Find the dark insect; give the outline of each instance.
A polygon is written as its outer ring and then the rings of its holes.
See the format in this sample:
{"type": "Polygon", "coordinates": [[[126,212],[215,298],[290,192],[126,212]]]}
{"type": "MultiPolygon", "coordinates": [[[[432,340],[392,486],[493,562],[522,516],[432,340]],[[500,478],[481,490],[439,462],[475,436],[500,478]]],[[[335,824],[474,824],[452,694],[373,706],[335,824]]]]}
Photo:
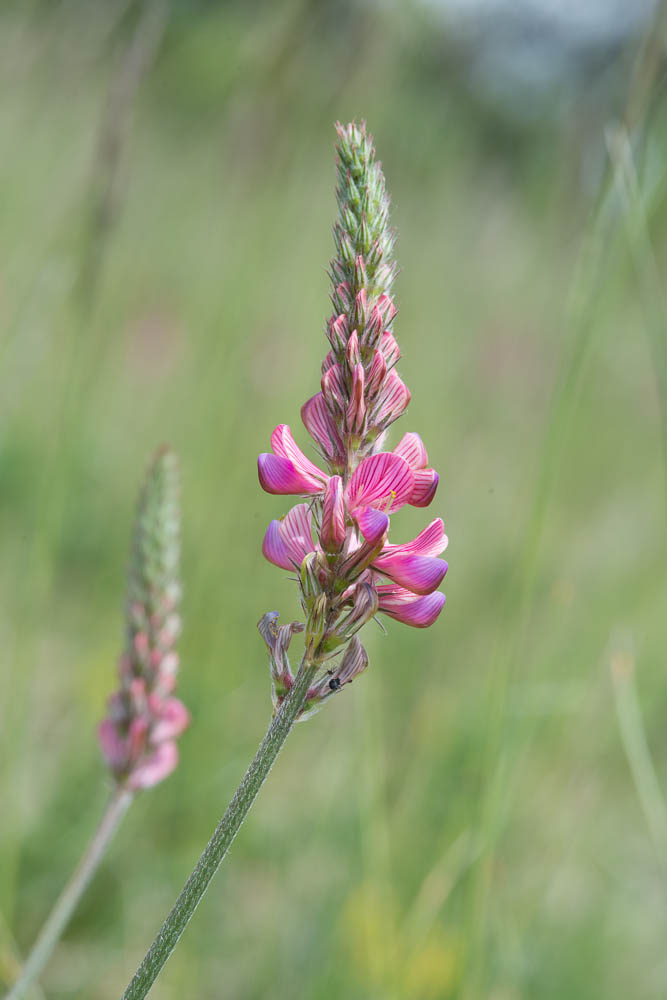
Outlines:
{"type": "Polygon", "coordinates": [[[337,677],[332,677],[329,682],[329,688],[333,691],[338,690],[341,686],[341,680],[337,677]]]}

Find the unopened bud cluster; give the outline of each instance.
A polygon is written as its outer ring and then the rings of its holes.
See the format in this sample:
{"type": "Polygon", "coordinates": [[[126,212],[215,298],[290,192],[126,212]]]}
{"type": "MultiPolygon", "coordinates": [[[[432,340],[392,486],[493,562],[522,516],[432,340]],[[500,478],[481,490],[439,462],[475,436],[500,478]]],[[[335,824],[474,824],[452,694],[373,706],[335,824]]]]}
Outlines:
{"type": "Polygon", "coordinates": [[[390,515],[407,504],[425,508],[433,498],[439,481],[418,434],[406,433],[392,451],[382,451],[387,428],[406,411],[411,394],[395,369],[401,353],[391,328],[396,312],[391,293],[396,267],[393,257],[394,235],[389,225],[389,203],[384,177],[364,124],[337,125],[338,218],[334,226],[336,255],[330,266],[333,312],[325,328],[331,348],[323,363],[320,391],[305,403],[300,414],[327,468],[323,470],[301,451],[287,425],[278,425],[271,438],[272,452],[259,455],[258,470],[262,488],[272,494],[301,495],[308,500],[292,508],[282,520],[270,522],[263,544],[264,557],[279,567],[297,572],[305,623],[278,626],[276,612],[264,616],[258,625],[269,650],[275,704],[280,702],[293,683],[287,652],[293,634],[304,631],[307,660],[322,666],[303,712],[309,712],[367,667],[367,657],[356,632],[379,611],[412,626],[427,627],[437,619],[446,599],[438,589],[448,565],[439,557],[448,543],[441,518],[432,521],[412,542],[389,544],[390,515]]]}
{"type": "Polygon", "coordinates": [[[180,518],[177,462],[172,452],[164,448],[158,452],[149,468],[138,506],[129,574],[126,613],[126,647],[119,661],[119,689],[109,697],[107,715],[99,727],[99,740],[106,761],[117,781],[133,790],[155,785],[171,773],[178,763],[177,738],[189,724],[189,714],[181,701],[173,696],[179,662],[174,646],[180,630],[179,601],[180,518]]]}

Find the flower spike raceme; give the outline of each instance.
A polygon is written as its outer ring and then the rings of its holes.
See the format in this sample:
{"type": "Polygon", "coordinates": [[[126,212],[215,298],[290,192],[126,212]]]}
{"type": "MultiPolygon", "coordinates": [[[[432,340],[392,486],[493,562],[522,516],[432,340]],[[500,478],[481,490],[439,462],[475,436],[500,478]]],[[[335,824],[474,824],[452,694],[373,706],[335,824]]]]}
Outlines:
{"type": "Polygon", "coordinates": [[[443,522],[437,517],[412,541],[400,544],[389,541],[390,517],[404,506],[426,507],[432,501],[439,480],[418,434],[406,433],[391,452],[382,449],[388,428],[407,408],[411,395],[395,369],[401,353],[390,327],[397,312],[390,293],[396,270],[384,177],[364,124],[337,125],[338,219],[334,227],[336,255],[330,267],[333,313],[326,326],[330,349],[322,366],[320,390],[305,403],[300,413],[321,457],[314,463],[301,451],[288,425],[280,424],[271,435],[271,451],[258,456],[260,486],[268,493],[302,498],[282,519],[270,522],[261,547],[267,560],[297,576],[304,619],[280,626],[277,612],[266,613],[257,625],[269,652],[274,711],[267,733],[177,900],[124,993],[123,1000],[143,1000],[171,954],[241,826],[295,722],[308,716],[365,670],[369,660],[357,633],[380,612],[417,628],[432,625],[446,601],[438,589],[448,566],[440,557],[447,544],[443,522]],[[288,650],[295,635],[303,635],[305,649],[297,672],[292,672],[288,650]]]}
{"type": "Polygon", "coordinates": [[[433,520],[414,540],[400,545],[388,542],[391,515],[407,504],[424,508],[433,501],[439,475],[428,465],[427,451],[417,433],[407,432],[392,451],[382,450],[388,427],[406,411],[411,395],[395,369],[401,353],[391,328],[396,312],[391,293],[397,266],[393,257],[394,235],[389,225],[389,203],[383,174],[364,124],[337,125],[338,217],[334,227],[336,255],[330,266],[333,312],[325,328],[331,348],[322,365],[321,390],[304,404],[300,415],[321,457],[322,468],[303,454],[288,425],[280,424],[271,435],[271,452],[258,456],[259,483],[268,493],[301,496],[308,499],[268,526],[262,548],[265,557],[280,568],[296,571],[306,625],[277,626],[277,613],[266,614],[258,624],[270,654],[274,705],[279,706],[294,682],[287,653],[292,635],[305,630],[307,661],[320,667],[307,694],[302,719],[367,666],[367,657],[355,632],[378,611],[414,627],[426,627],[434,623],[446,601],[439,588],[448,566],[440,557],[447,544],[442,519],[433,520]]]}
{"type": "Polygon", "coordinates": [[[139,502],[129,576],[126,618],[126,649],[119,662],[120,687],[108,700],[108,714],[99,726],[98,735],[103,755],[118,784],[134,792],[157,784],[173,771],[179,761],[176,740],[189,724],[189,714],[182,702],[173,696],[179,659],[173,646],[180,630],[178,610],[180,587],[178,576],[179,540],[178,476],[175,455],[167,449],[160,449],[151,464],[139,502]]]}

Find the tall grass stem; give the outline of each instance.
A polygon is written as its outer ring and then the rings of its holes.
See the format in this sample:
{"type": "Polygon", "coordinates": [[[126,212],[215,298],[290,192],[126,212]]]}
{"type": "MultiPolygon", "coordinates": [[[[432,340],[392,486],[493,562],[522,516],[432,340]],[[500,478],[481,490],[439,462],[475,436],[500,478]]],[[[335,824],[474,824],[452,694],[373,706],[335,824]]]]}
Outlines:
{"type": "Polygon", "coordinates": [[[86,889],[94,875],[133,798],[133,793],[118,786],[113,793],[100,823],[81,860],[61,894],[42,929],[37,940],[26,961],[20,977],[6,996],[5,1000],[19,1000],[25,996],[32,983],[42,972],[86,889]]]}

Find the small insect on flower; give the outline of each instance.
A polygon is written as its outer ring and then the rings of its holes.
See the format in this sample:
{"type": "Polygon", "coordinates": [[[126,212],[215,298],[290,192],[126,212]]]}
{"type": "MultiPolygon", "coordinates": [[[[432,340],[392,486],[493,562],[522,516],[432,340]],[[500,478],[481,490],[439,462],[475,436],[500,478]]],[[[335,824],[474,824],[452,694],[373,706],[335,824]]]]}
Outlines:
{"type": "Polygon", "coordinates": [[[332,677],[329,681],[329,687],[332,691],[336,691],[341,687],[341,683],[340,678],[336,677],[332,677]]]}

